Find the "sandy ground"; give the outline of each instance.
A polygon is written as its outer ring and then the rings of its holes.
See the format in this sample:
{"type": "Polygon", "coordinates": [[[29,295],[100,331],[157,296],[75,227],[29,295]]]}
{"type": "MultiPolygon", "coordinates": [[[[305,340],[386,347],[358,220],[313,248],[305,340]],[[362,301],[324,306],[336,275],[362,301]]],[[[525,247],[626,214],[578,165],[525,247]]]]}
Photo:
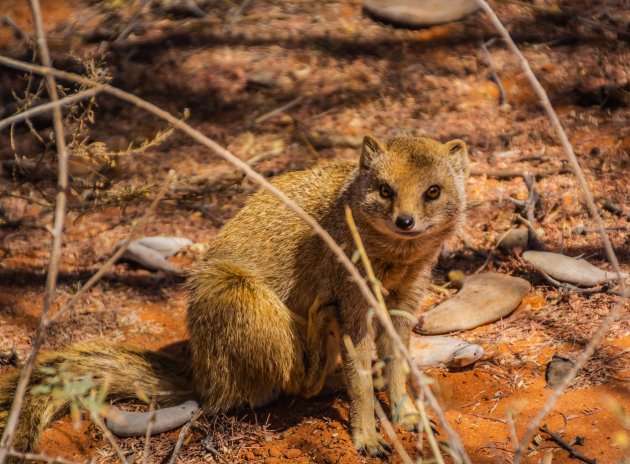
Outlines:
{"type": "MultiPolygon", "coordinates": [[[[547,247],[609,269],[573,176],[559,172],[564,160],[558,141],[512,55],[496,41],[488,45],[494,68],[506,92],[503,105],[479,43],[494,36],[483,15],[476,14],[459,23],[415,31],[398,30],[363,16],[360,2],[253,2],[241,10],[232,2],[199,3],[209,14],[202,20],[166,1],[137,15],[139,3],[51,0],[42,2],[55,65],[84,73],[89,58],[106,70],[113,83],[182,116],[189,107],[188,122],[270,177],[314,164],[319,158],[357,158],[356,138],[368,132],[380,136],[423,134],[445,140],[462,137],[469,145],[474,174],[467,185],[470,204],[467,224],[458,238],[448,245],[434,271],[436,285],[442,285],[451,269],[474,273],[494,247],[495,237],[517,223],[518,208],[508,198],[527,200],[528,190],[521,177],[498,178],[483,174],[501,170],[557,171],[537,179],[542,198],[535,225],[547,247]],[[273,116],[268,113],[288,103],[290,108],[273,116]]],[[[487,354],[473,366],[461,370],[428,369],[446,416],[461,438],[474,463],[510,462],[513,452],[510,423],[519,436],[552,391],[545,387],[544,369],[554,353],[575,358],[608,313],[615,297],[608,293],[576,294],[549,285],[517,257],[494,250],[487,269],[525,277],[534,287],[515,313],[502,321],[457,335],[483,346],[487,354]]],[[[197,243],[172,260],[181,267],[189,267],[255,187],[215,155],[175,133],[159,146],[110,158],[111,169],[99,176],[74,169],[56,307],[64,303],[100,266],[145,210],[167,171],[174,169],[178,180],[147,225],[142,227],[142,235],[180,235],[197,243]]],[[[497,11],[521,46],[559,112],[600,207],[607,200],[628,213],[630,133],[628,126],[629,58],[627,36],[616,32],[630,21],[624,1],[594,2],[559,2],[564,15],[514,2],[499,3],[497,11]]],[[[282,398],[270,407],[200,420],[190,429],[178,462],[354,463],[379,461],[359,456],[352,446],[348,428],[349,401],[342,393],[313,399],[282,398]]],[[[186,338],[184,280],[119,264],[47,335],[46,351],[77,341],[102,338],[177,354],[186,338]]],[[[26,358],[42,306],[53,210],[54,179],[28,179],[5,170],[0,183],[0,350],[14,350],[22,362],[26,358]]],[[[605,341],[544,423],[570,443],[582,436],[583,444],[574,448],[601,463],[621,463],[627,443],[629,327],[627,317],[614,324],[605,341]]],[[[113,152],[140,145],[168,127],[144,113],[105,96],[98,98],[94,122],[82,132],[113,152]]],[[[98,430],[86,420],[77,431],[66,416],[44,431],[40,451],[77,460],[116,461],[115,455],[98,430]]],[[[8,131],[0,132],[0,159],[11,160],[16,154],[52,160],[49,121],[42,117],[33,123],[43,142],[22,126],[15,128],[13,149],[8,131]]],[[[601,210],[623,269],[630,270],[630,243],[627,218],[601,210]]],[[[541,432],[529,450],[526,463],[576,462],[541,432]]],[[[28,86],[25,76],[0,68],[0,108],[6,108],[28,86]]],[[[149,462],[166,460],[178,436],[176,431],[152,438],[149,462]]],[[[4,0],[0,8],[29,34],[29,13],[24,0],[4,0]]],[[[18,58],[31,59],[25,45],[0,26],[0,52],[18,58]]],[[[415,434],[400,431],[398,436],[412,457],[431,456],[427,444],[417,451],[415,434]]],[[[138,438],[120,440],[130,459],[140,462],[145,443],[138,438]]],[[[443,294],[428,291],[422,311],[444,298],[443,294]]],[[[16,367],[0,367],[2,376],[16,367]]]]}

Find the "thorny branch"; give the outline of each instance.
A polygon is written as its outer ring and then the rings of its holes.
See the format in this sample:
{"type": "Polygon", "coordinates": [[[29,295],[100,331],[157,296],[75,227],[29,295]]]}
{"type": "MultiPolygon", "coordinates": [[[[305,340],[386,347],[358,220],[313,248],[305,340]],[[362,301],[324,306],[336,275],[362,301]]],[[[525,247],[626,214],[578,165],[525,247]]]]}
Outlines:
{"type": "Polygon", "coordinates": [[[609,314],[576,361],[574,366],[554,392],[550,395],[545,404],[530,422],[514,456],[513,464],[521,462],[528,445],[533,437],[540,423],[553,408],[560,397],[602,341],[606,333],[612,324],[619,316],[628,296],[625,283],[621,276],[621,269],[602,220],[596,206],[582,170],[568,138],[546,92],[534,74],[528,62],[512,39],[510,35],[492,9],[485,0],[477,0],[479,5],[489,17],[492,23],[509,48],[518,58],[522,68],[535,91],[553,126],[562,145],[569,163],[578,181],[591,216],[596,222],[608,259],[617,275],[617,279],[621,288],[621,295],[609,314]]]}
{"type": "MultiPolygon", "coordinates": [[[[6,57],[0,55],[0,63],[13,68],[33,72],[39,74],[51,74],[59,78],[82,84],[89,87],[102,86],[103,92],[107,93],[143,109],[168,122],[175,128],[185,133],[202,145],[211,150],[241,170],[254,182],[278,198],[299,217],[307,223],[333,253],[348,272],[371,308],[378,308],[379,304],[368,285],[350,259],[327,232],[320,226],[318,222],[282,191],[268,181],[248,164],[240,159],[223,147],[186,123],[167,112],[141,98],[110,85],[97,84],[81,76],[51,68],[26,63],[6,57]]],[[[411,355],[393,326],[387,315],[377,311],[377,315],[383,327],[395,346],[409,363],[412,374],[422,389],[430,406],[437,416],[447,435],[453,451],[467,464],[471,462],[458,436],[448,422],[435,396],[423,380],[425,375],[413,364],[411,355]]]]}

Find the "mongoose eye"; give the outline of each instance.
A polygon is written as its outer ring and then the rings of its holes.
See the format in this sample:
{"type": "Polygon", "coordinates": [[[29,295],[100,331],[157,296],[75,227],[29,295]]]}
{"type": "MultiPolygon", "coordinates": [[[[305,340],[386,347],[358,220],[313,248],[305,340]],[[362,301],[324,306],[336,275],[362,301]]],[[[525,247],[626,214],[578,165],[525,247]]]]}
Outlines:
{"type": "Polygon", "coordinates": [[[388,184],[384,183],[381,183],[379,190],[380,196],[387,199],[392,197],[394,193],[392,189],[388,184]]]}
{"type": "Polygon", "coordinates": [[[440,197],[441,192],[441,188],[437,185],[431,185],[426,191],[424,195],[426,200],[435,200],[440,197]]]}

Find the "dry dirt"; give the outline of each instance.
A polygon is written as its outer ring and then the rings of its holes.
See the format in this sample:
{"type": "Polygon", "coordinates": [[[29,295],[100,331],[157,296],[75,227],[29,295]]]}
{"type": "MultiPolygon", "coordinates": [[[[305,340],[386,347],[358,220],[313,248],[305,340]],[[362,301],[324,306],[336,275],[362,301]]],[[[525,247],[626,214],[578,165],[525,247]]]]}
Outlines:
{"type": "MultiPolygon", "coordinates": [[[[83,73],[86,58],[98,59],[117,85],[180,115],[189,107],[191,124],[270,177],[314,164],[318,158],[356,158],[355,138],[369,132],[381,137],[399,134],[424,134],[441,139],[462,138],[469,144],[474,172],[468,183],[470,203],[467,227],[444,251],[434,271],[436,285],[444,283],[450,270],[472,272],[482,265],[497,236],[517,223],[518,209],[508,197],[527,200],[527,188],[521,177],[497,178],[482,174],[498,170],[540,171],[563,167],[563,156],[555,135],[512,55],[497,40],[488,45],[494,67],[505,89],[506,103],[502,105],[479,43],[495,35],[480,13],[460,23],[410,32],[374,22],[362,14],[360,1],[266,1],[237,4],[228,1],[198,2],[209,14],[201,20],[177,2],[162,1],[139,13],[140,1],[48,0],[42,2],[55,65],[83,73]],[[286,112],[258,118],[290,102],[286,112]],[[328,140],[313,136],[319,130],[328,140]]],[[[495,251],[486,268],[523,277],[533,283],[532,291],[515,313],[502,321],[458,335],[483,346],[487,354],[472,367],[459,370],[429,369],[439,401],[475,463],[509,462],[514,451],[509,426],[512,420],[519,436],[552,391],[545,388],[545,366],[555,352],[575,358],[608,313],[615,298],[608,293],[580,294],[549,286],[516,256],[495,251]]],[[[498,2],[496,11],[515,36],[556,106],[600,207],[607,200],[628,213],[630,136],[628,107],[630,86],[627,1],[577,1],[544,8],[545,3],[498,2]]],[[[176,170],[177,182],[143,230],[142,235],[180,235],[198,244],[172,260],[185,268],[193,262],[255,187],[212,153],[176,133],[155,149],[115,157],[115,166],[101,177],[74,171],[55,308],[63,303],[96,271],[145,210],[167,171],[176,170]]],[[[178,462],[352,463],[380,461],[359,456],[350,443],[347,396],[340,394],[311,399],[285,398],[266,408],[199,420],[186,438],[178,462]]],[[[45,351],[79,340],[103,338],[152,349],[181,350],[186,338],[184,280],[119,264],[47,335],[45,351]]],[[[42,306],[53,210],[54,178],[30,179],[5,171],[0,180],[0,348],[26,358],[42,306]]],[[[626,310],[571,388],[544,422],[569,443],[583,436],[583,445],[574,448],[603,464],[628,460],[628,371],[629,327],[626,310]]],[[[535,223],[548,249],[586,258],[610,270],[572,174],[556,173],[537,180],[542,199],[535,223]]],[[[116,152],[151,137],[165,125],[141,111],[107,97],[100,97],[87,136],[116,152]]],[[[40,451],[76,460],[116,461],[111,448],[87,419],[77,431],[66,416],[44,431],[40,451]]],[[[50,120],[40,117],[33,122],[41,143],[23,126],[15,127],[12,149],[8,130],[0,133],[0,159],[9,161],[17,154],[52,159],[54,148],[48,141],[50,120]]],[[[623,269],[630,270],[630,242],[627,218],[601,210],[623,269]]],[[[525,458],[528,463],[577,462],[541,433],[525,458]]],[[[0,111],[25,92],[28,80],[22,74],[0,68],[0,111]]],[[[10,16],[28,35],[32,32],[26,0],[2,0],[0,15],[10,16]]],[[[30,61],[29,47],[0,25],[0,51],[30,61]]],[[[151,439],[150,463],[167,459],[178,436],[176,431],[151,439]]],[[[145,441],[129,438],[120,442],[132,460],[140,462],[145,441]]],[[[399,438],[412,456],[420,457],[414,434],[400,431],[399,438]]],[[[428,292],[423,311],[444,296],[428,292]]],[[[0,376],[16,368],[0,366],[0,376]]]]}

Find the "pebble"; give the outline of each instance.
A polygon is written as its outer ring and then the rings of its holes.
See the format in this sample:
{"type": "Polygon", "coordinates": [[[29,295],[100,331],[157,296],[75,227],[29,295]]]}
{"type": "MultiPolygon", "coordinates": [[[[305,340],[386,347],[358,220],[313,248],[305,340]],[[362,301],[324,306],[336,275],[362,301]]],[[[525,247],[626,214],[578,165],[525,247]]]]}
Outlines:
{"type": "Polygon", "coordinates": [[[453,368],[463,367],[472,364],[483,356],[484,350],[480,345],[468,343],[464,340],[453,337],[437,336],[421,336],[413,335],[410,340],[409,349],[418,367],[424,367],[443,366],[453,368]]]}
{"type": "Polygon", "coordinates": [[[471,329],[497,320],[508,315],[518,307],[522,299],[529,291],[531,287],[529,282],[521,278],[495,273],[483,273],[469,276],[464,278],[462,289],[452,298],[440,304],[422,315],[414,329],[416,333],[427,335],[437,335],[452,332],[471,329]]]}
{"type": "MultiPolygon", "coordinates": [[[[521,256],[536,269],[559,281],[590,287],[602,284],[609,281],[616,280],[618,275],[615,272],[605,271],[591,264],[583,259],[577,259],[557,253],[536,251],[527,251],[521,256]]],[[[628,274],[622,272],[620,276],[624,279],[628,279],[628,274]]]]}

